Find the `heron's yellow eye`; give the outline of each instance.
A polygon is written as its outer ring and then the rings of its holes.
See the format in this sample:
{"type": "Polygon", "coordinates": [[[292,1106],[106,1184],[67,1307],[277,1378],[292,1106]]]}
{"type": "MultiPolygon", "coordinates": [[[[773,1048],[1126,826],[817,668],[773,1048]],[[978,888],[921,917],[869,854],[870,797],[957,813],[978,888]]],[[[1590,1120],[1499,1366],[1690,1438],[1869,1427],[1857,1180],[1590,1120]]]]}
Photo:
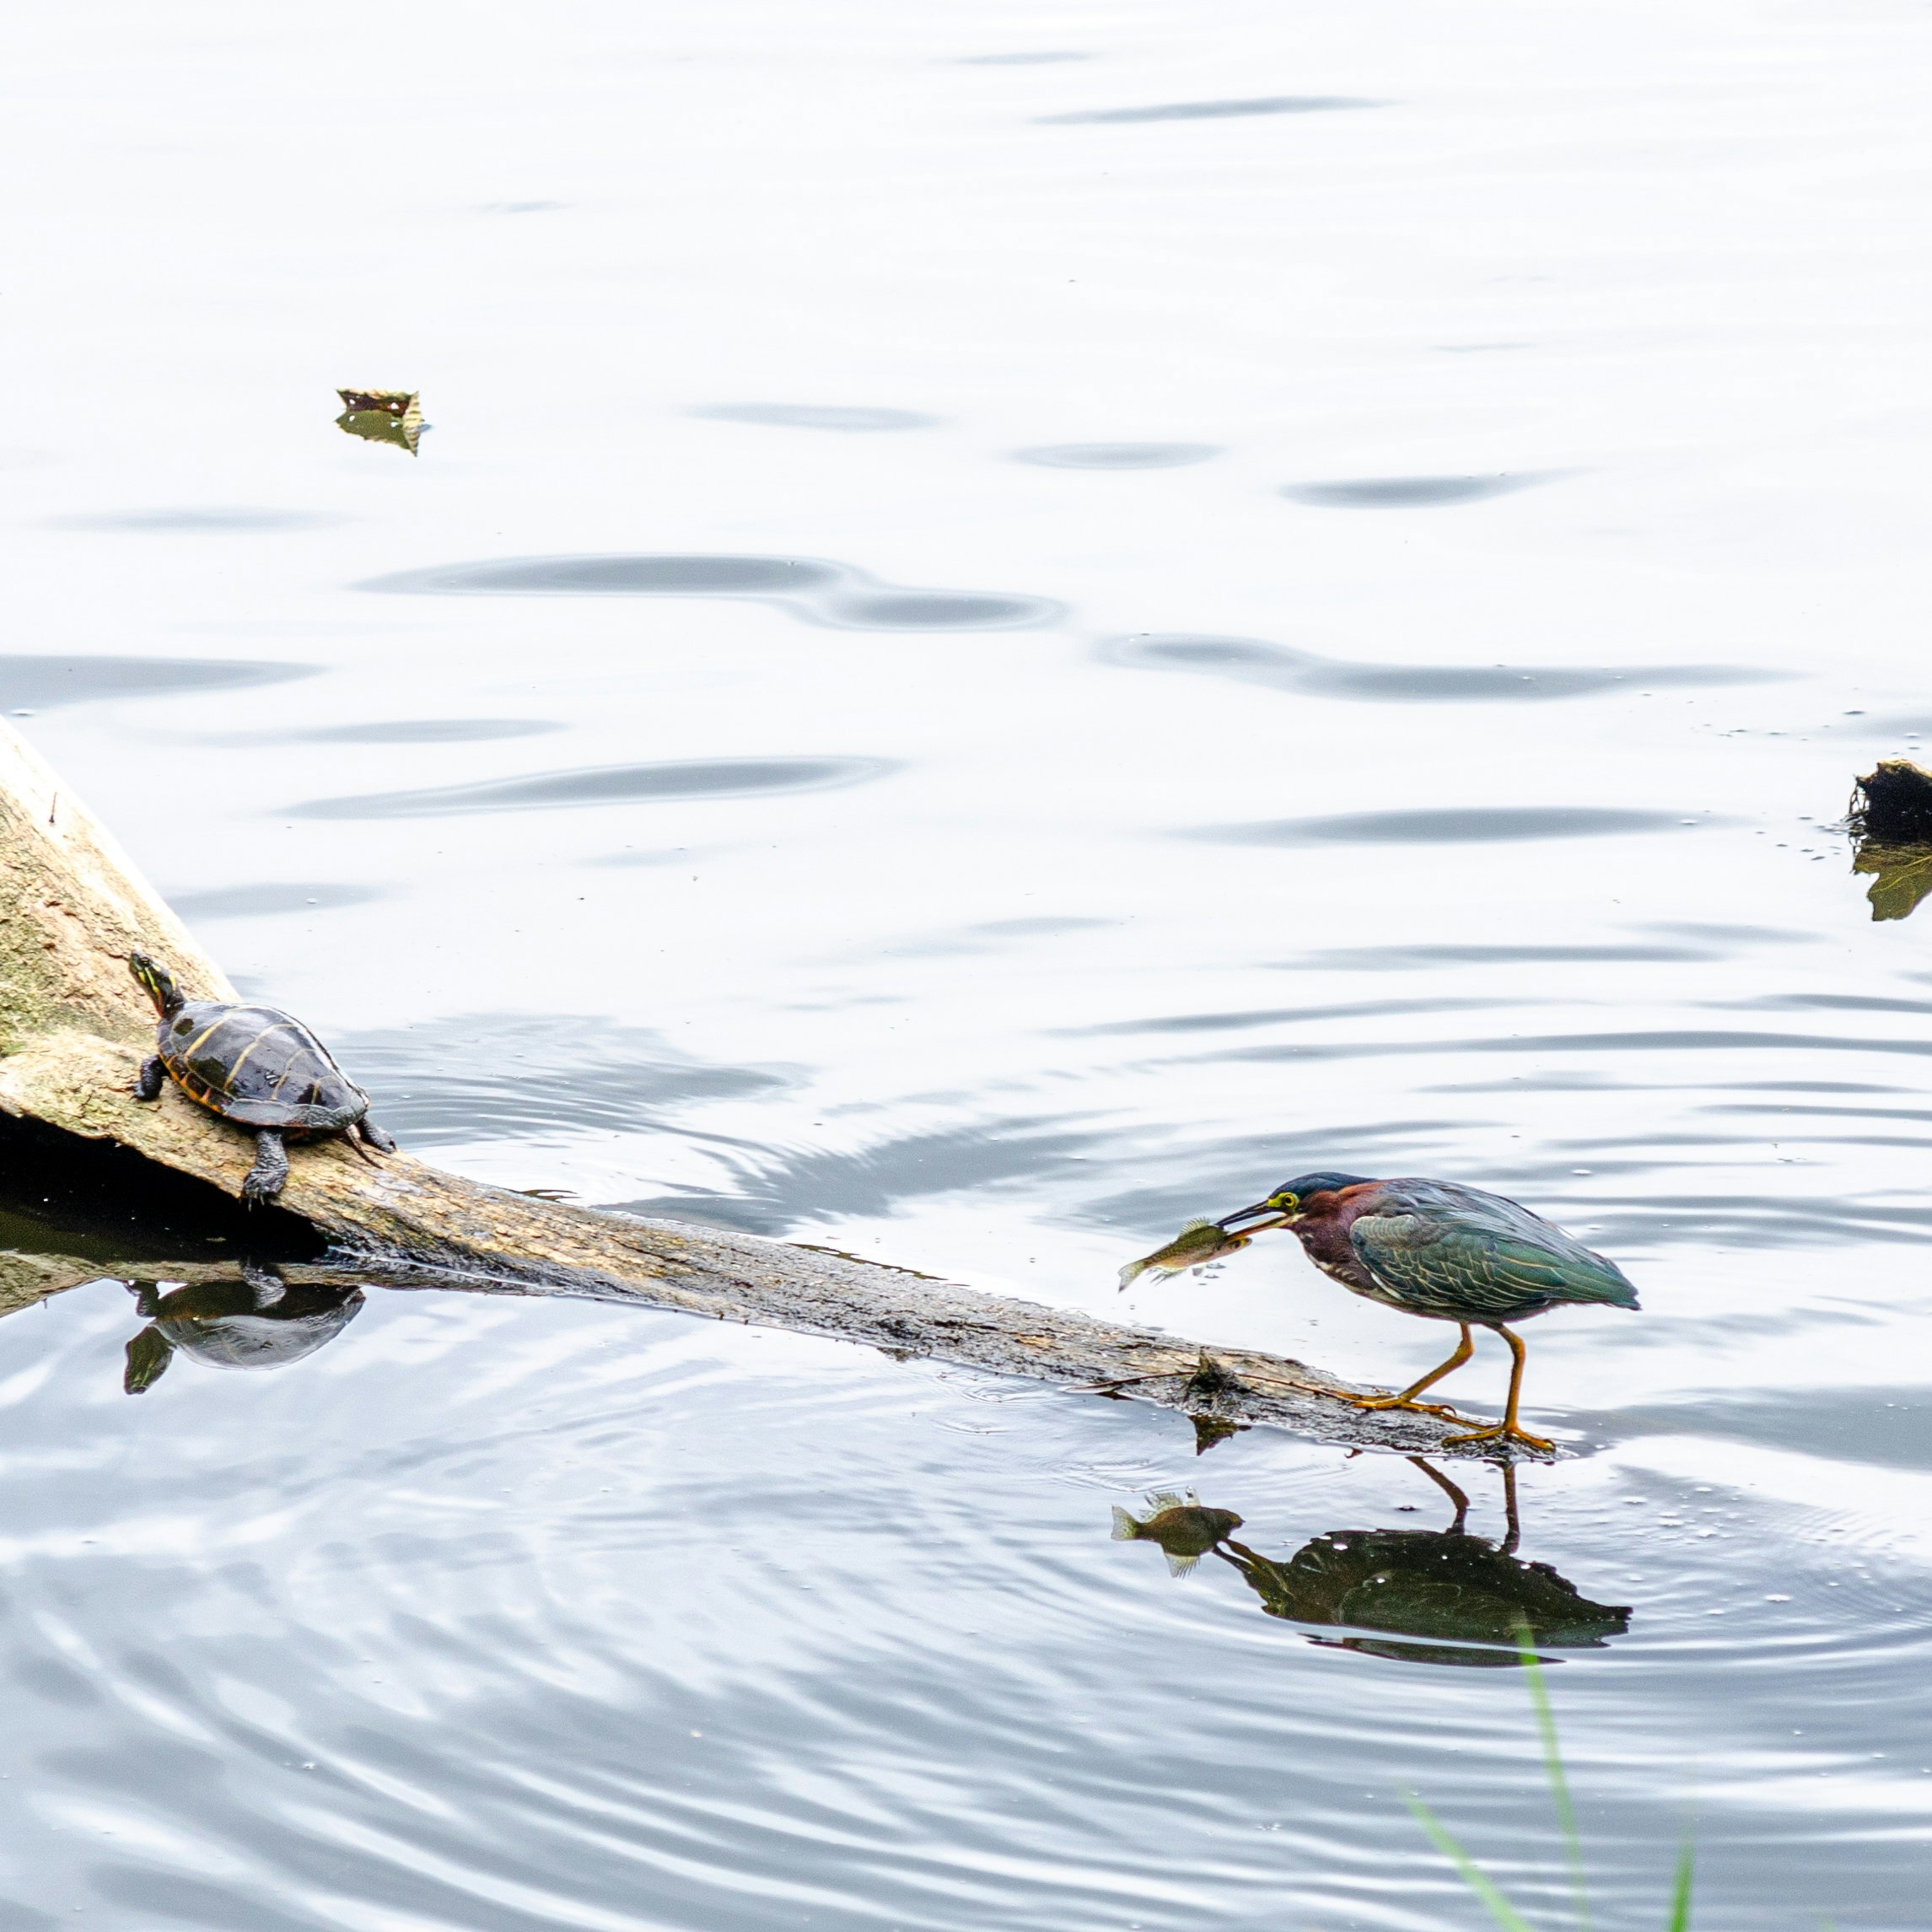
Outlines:
{"type": "Polygon", "coordinates": [[[1293,1192],[1285,1191],[1270,1197],[1269,1207],[1287,1213],[1293,1213],[1298,1206],[1298,1197],[1293,1192]]]}

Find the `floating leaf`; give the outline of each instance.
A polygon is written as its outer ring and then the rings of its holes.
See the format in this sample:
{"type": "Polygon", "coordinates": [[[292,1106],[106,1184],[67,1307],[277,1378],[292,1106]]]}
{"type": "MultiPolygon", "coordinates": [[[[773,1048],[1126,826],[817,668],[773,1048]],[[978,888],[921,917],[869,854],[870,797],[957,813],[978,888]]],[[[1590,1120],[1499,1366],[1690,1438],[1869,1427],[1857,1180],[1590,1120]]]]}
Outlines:
{"type": "Polygon", "coordinates": [[[415,456],[423,424],[418,393],[397,390],[342,389],[336,392],[344,404],[344,412],[336,419],[337,428],[362,439],[397,444],[415,456]]]}
{"type": "Polygon", "coordinates": [[[397,390],[340,389],[336,391],[347,412],[354,413],[380,412],[400,418],[419,408],[419,393],[397,390]]]}

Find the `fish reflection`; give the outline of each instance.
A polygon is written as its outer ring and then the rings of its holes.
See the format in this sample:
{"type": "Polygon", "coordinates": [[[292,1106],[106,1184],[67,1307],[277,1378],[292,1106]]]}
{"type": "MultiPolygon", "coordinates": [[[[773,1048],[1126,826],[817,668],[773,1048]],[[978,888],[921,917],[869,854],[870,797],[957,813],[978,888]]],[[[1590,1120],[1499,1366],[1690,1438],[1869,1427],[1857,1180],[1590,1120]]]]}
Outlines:
{"type": "Polygon", "coordinates": [[[1235,1512],[1203,1507],[1193,1492],[1154,1492],[1149,1496],[1149,1515],[1138,1519],[1117,1504],[1113,1509],[1113,1540],[1154,1542],[1164,1552],[1171,1574],[1183,1577],[1195,1569],[1202,1556],[1212,1551],[1243,1524],[1243,1519],[1235,1512]]]}
{"type": "Polygon", "coordinates": [[[1176,1575],[1187,1573],[1208,1553],[1228,1563],[1256,1593],[1266,1614],[1298,1623],[1375,1633],[1310,1639],[1319,1645],[1390,1659],[1462,1667],[1511,1667],[1521,1663],[1523,1643],[1555,1649],[1600,1648],[1628,1631],[1630,1609],[1593,1602],[1547,1563],[1525,1561],[1515,1554],[1520,1535],[1513,1467],[1501,1468],[1508,1530],[1499,1543],[1466,1531],[1466,1493],[1419,1456],[1407,1458],[1442,1489],[1455,1508],[1451,1524],[1440,1531],[1336,1530],[1315,1536],[1285,1560],[1266,1558],[1233,1536],[1243,1520],[1232,1512],[1206,1508],[1191,1493],[1152,1494],[1149,1515],[1139,1520],[1116,1506],[1114,1537],[1159,1543],[1176,1575]]]}
{"type": "Polygon", "coordinates": [[[149,1321],[127,1344],[123,1388],[127,1394],[142,1394],[161,1377],[178,1349],[213,1368],[261,1369],[280,1367],[309,1354],[338,1336],[365,1300],[360,1288],[288,1286],[273,1270],[245,1263],[239,1278],[158,1291],[158,1284],[132,1284],[137,1312],[149,1321]]]}

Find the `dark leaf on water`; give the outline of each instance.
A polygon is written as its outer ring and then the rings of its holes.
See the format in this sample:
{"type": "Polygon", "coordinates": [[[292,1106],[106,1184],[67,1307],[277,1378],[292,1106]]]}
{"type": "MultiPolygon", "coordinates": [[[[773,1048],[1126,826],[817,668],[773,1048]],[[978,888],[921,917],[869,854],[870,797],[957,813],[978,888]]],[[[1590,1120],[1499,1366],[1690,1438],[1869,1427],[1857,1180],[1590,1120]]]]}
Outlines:
{"type": "Polygon", "coordinates": [[[396,390],[338,390],[345,412],[336,419],[337,428],[362,439],[399,445],[416,455],[423,422],[417,394],[396,390]]]}
{"type": "Polygon", "coordinates": [[[347,412],[382,412],[398,417],[405,416],[419,404],[418,393],[390,390],[338,389],[337,393],[347,412]]]}

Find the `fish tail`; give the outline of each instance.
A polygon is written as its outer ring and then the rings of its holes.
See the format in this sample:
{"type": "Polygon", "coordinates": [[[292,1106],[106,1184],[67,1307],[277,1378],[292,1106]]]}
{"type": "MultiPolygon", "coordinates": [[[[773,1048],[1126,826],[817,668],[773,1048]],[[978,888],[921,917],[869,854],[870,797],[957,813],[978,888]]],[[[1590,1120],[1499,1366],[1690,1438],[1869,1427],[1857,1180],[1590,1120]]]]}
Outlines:
{"type": "Polygon", "coordinates": [[[1147,1269],[1149,1263],[1144,1260],[1137,1260],[1123,1266],[1120,1270],[1118,1278],[1120,1290],[1124,1291],[1147,1269]]]}
{"type": "Polygon", "coordinates": [[[1117,1504],[1112,1506],[1113,1526],[1111,1538],[1117,1541],[1136,1540],[1141,1534],[1141,1526],[1127,1510],[1117,1504]]]}

